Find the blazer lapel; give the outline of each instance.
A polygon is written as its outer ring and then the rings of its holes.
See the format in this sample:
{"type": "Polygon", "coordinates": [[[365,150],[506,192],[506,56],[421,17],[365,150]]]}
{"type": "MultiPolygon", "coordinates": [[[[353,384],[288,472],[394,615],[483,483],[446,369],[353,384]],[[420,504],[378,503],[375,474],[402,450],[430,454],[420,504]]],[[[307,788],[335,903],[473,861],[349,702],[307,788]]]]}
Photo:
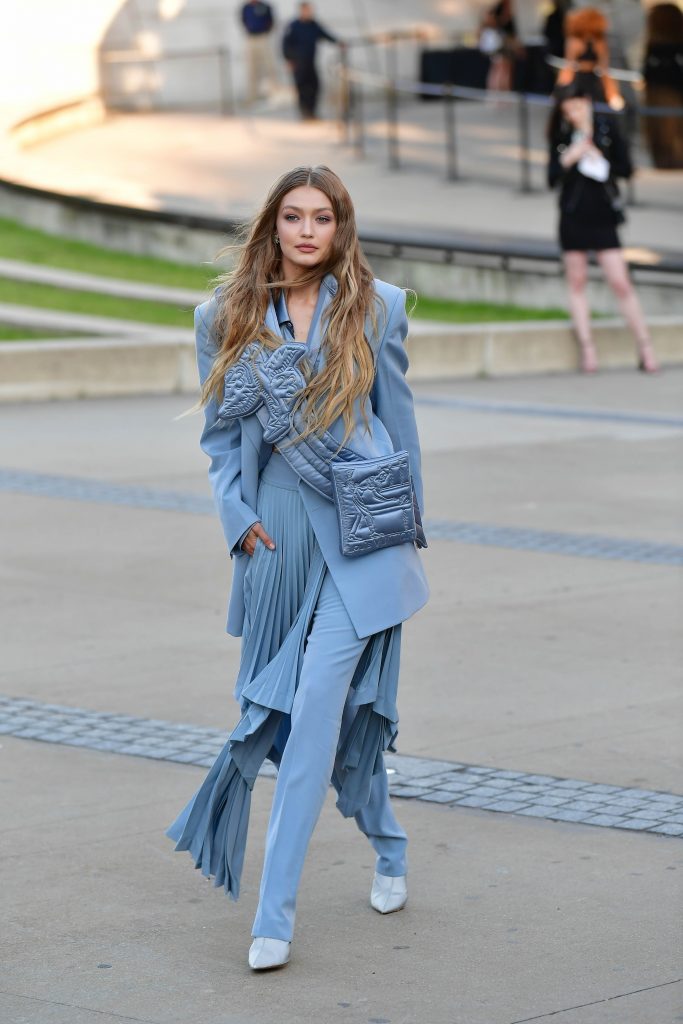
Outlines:
{"type": "MultiPolygon", "coordinates": [[[[332,274],[327,274],[322,280],[316,305],[309,329],[307,344],[309,361],[315,369],[319,369],[318,365],[321,355],[321,348],[325,333],[325,312],[337,290],[337,282],[332,274]]],[[[260,456],[260,463],[269,454],[270,446],[263,443],[263,428],[256,414],[242,418],[242,424],[243,430],[249,437],[260,456]]],[[[283,337],[277,313],[271,294],[265,316],[265,325],[277,336],[283,337]]]]}
{"type": "MultiPolygon", "coordinates": [[[[242,433],[249,438],[258,455],[259,463],[259,468],[261,468],[269,455],[271,447],[263,442],[263,427],[255,413],[241,418],[242,433]]],[[[281,334],[277,315],[271,294],[265,316],[265,324],[276,336],[281,334]]]]}
{"type": "Polygon", "coordinates": [[[317,370],[320,359],[322,357],[321,348],[326,328],[326,311],[337,290],[338,285],[336,280],[332,274],[328,274],[322,279],[315,311],[312,318],[307,341],[308,353],[308,358],[312,366],[317,370]]]}
{"type": "Polygon", "coordinates": [[[266,311],[265,322],[266,327],[270,329],[275,335],[281,335],[278,319],[273,300],[272,291],[271,292],[269,298],[268,306],[266,311]]]}
{"type": "Polygon", "coordinates": [[[263,442],[263,428],[257,416],[254,414],[242,417],[242,431],[249,437],[257,451],[259,451],[263,442]]]}

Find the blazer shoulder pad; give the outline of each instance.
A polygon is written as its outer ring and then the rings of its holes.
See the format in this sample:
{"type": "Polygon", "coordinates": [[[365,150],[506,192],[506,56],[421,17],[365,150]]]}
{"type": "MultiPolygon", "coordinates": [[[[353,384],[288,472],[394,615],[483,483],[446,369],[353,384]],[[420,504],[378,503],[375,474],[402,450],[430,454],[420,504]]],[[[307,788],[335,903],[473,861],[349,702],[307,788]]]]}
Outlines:
{"type": "Polygon", "coordinates": [[[195,309],[195,328],[199,326],[201,320],[207,329],[209,335],[212,335],[212,331],[218,307],[218,289],[216,289],[210,298],[199,304],[195,309]]]}
{"type": "Polygon", "coordinates": [[[383,301],[387,309],[387,313],[389,313],[403,289],[397,286],[377,278],[373,282],[377,296],[383,301]]]}
{"type": "Polygon", "coordinates": [[[399,287],[379,279],[374,279],[375,292],[376,296],[375,304],[376,322],[376,330],[368,329],[368,339],[375,358],[377,357],[381,342],[385,334],[392,311],[401,295],[404,294],[404,290],[399,287]]]}

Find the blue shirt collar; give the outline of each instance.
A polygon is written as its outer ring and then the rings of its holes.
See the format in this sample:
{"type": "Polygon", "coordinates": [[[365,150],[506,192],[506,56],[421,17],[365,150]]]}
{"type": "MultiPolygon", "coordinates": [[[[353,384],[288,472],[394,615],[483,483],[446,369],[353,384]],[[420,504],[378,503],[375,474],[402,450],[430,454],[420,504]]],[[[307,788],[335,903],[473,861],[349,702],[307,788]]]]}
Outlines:
{"type": "MultiPolygon", "coordinates": [[[[288,313],[284,291],[281,290],[274,305],[280,333],[286,341],[295,341],[294,326],[288,313]]],[[[312,323],[312,330],[308,340],[309,342],[318,330],[318,323],[323,305],[327,304],[324,294],[325,289],[331,297],[337,293],[338,283],[333,274],[329,273],[322,278],[320,292],[312,323]]]]}
{"type": "Polygon", "coordinates": [[[281,290],[275,305],[275,311],[281,333],[286,340],[294,340],[294,327],[288,312],[285,299],[284,290],[281,290]]]}

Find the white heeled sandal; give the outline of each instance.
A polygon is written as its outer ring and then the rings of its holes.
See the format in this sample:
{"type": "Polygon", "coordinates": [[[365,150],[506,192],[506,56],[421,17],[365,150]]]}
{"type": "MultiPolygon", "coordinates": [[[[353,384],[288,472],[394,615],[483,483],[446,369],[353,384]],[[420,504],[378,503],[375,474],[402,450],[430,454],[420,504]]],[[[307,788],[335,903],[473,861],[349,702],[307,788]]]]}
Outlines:
{"type": "Polygon", "coordinates": [[[405,875],[399,876],[386,876],[376,872],[373,881],[370,898],[371,907],[381,914],[387,914],[399,911],[405,906],[408,898],[407,885],[407,879],[405,875]]]}
{"type": "Polygon", "coordinates": [[[266,937],[255,937],[250,948],[248,956],[249,966],[255,971],[272,969],[284,966],[289,962],[291,946],[289,941],[266,937]]]}

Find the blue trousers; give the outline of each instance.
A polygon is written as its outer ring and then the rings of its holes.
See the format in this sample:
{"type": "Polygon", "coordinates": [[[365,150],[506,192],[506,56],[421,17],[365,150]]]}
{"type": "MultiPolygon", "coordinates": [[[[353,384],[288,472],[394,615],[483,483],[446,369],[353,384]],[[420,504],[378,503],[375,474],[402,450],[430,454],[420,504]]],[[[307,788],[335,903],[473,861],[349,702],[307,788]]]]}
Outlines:
{"type": "MultiPolygon", "coordinates": [[[[322,808],[330,782],[339,738],[354,716],[347,700],[354,672],[367,641],[358,639],[329,571],[323,581],[304,655],[301,673],[291,712],[291,729],[280,763],[269,823],[259,902],[251,934],[291,941],[294,927],[297,891],[309,842],[322,808]]],[[[386,771],[373,776],[370,802],[354,816],[358,827],[369,839],[377,854],[376,870],[385,875],[398,876],[406,873],[406,834],[396,820],[390,804],[386,771]]]]}

